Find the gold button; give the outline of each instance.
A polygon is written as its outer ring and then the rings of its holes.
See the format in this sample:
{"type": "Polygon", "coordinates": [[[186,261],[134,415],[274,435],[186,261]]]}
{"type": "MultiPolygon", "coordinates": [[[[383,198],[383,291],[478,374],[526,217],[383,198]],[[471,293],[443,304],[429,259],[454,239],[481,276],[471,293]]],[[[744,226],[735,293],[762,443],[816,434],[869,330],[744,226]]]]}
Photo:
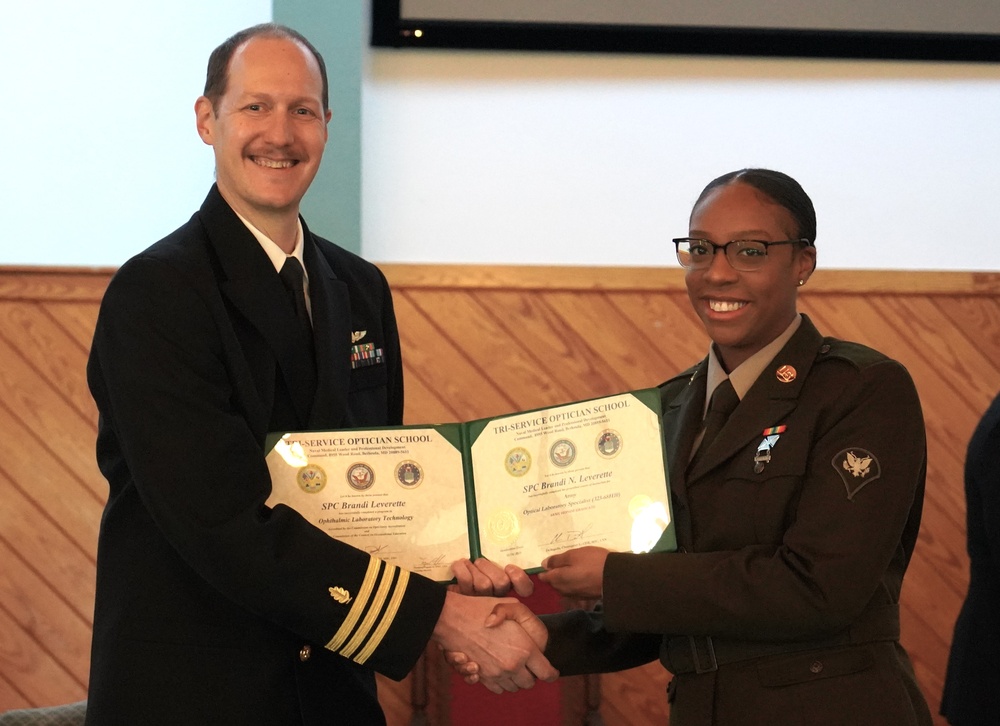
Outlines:
{"type": "Polygon", "coordinates": [[[309,660],[311,656],[311,646],[307,644],[303,645],[299,652],[299,657],[300,661],[305,662],[309,660]]]}
{"type": "Polygon", "coordinates": [[[810,671],[814,674],[818,674],[822,671],[824,667],[821,661],[814,661],[810,666],[810,671]]]}

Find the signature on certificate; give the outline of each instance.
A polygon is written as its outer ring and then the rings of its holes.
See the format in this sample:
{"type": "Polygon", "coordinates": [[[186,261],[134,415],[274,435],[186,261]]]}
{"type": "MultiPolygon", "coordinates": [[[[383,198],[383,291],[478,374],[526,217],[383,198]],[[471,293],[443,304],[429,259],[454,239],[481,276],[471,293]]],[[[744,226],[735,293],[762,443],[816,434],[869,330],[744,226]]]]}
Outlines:
{"type": "Polygon", "coordinates": [[[445,559],[446,555],[443,554],[433,558],[421,558],[419,565],[421,567],[437,567],[446,564],[445,559]]]}
{"type": "Polygon", "coordinates": [[[367,548],[367,552],[371,555],[377,556],[381,555],[388,554],[388,545],[384,544],[374,545],[367,548]]]}
{"type": "Polygon", "coordinates": [[[593,526],[593,522],[581,529],[575,530],[568,530],[556,533],[549,543],[550,545],[563,544],[570,544],[579,541],[589,534],[593,526]]]}

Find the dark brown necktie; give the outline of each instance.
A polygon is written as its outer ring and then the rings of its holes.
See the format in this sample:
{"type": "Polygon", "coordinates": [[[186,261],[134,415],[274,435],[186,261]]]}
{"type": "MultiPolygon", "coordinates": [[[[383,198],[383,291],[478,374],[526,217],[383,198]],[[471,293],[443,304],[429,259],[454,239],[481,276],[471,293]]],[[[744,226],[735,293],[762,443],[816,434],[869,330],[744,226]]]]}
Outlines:
{"type": "Polygon", "coordinates": [[[689,471],[693,470],[697,462],[709,448],[711,444],[723,427],[729,416],[737,406],[739,402],[739,398],[730,380],[727,378],[717,386],[711,398],[704,422],[704,436],[688,468],[689,471]]]}

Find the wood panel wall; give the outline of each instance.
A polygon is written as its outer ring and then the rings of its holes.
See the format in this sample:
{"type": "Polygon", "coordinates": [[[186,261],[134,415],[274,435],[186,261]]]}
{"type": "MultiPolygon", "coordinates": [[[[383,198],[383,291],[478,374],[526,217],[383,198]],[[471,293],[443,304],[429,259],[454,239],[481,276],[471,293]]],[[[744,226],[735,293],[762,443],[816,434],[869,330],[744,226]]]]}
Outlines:
{"type": "MultiPolygon", "coordinates": [[[[10,708],[61,703],[85,698],[94,594],[95,544],[106,488],[93,457],[97,415],[86,386],[85,363],[100,299],[111,271],[0,268],[0,712],[10,708]]],[[[688,305],[680,271],[663,269],[423,266],[383,265],[393,287],[406,364],[407,422],[416,423],[466,420],[654,385],[705,355],[708,340],[688,305]]],[[[825,333],[870,344],[906,364],[921,395],[929,439],[928,483],[920,540],[903,589],[903,638],[933,711],[939,703],[952,627],[967,586],[962,475],[966,444],[978,419],[1000,386],[1000,273],[898,273],[820,270],[801,293],[800,306],[825,333]]],[[[666,719],[666,674],[658,664],[601,678],[602,714],[608,726],[663,724],[666,719]]],[[[430,716],[447,712],[448,675],[433,658],[416,687],[416,700],[430,699],[430,716]]],[[[382,680],[382,697],[393,724],[407,723],[414,702],[412,677],[398,684],[382,680]]]]}

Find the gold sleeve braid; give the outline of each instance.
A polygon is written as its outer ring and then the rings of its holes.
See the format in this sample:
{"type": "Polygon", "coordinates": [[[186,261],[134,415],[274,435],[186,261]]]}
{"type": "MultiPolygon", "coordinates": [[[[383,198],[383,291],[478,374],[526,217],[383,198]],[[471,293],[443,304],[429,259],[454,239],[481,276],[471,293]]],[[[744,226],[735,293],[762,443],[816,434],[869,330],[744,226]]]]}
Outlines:
{"type": "Polygon", "coordinates": [[[393,622],[408,585],[409,573],[374,557],[370,561],[362,583],[349,613],[326,647],[346,657],[352,657],[357,663],[364,663],[379,645],[393,622]]]}
{"type": "Polygon", "coordinates": [[[371,638],[368,643],[355,659],[360,664],[364,664],[381,642],[384,636],[395,617],[406,590],[410,573],[405,570],[399,570],[399,578],[394,589],[386,612],[379,622],[371,638]]]}

